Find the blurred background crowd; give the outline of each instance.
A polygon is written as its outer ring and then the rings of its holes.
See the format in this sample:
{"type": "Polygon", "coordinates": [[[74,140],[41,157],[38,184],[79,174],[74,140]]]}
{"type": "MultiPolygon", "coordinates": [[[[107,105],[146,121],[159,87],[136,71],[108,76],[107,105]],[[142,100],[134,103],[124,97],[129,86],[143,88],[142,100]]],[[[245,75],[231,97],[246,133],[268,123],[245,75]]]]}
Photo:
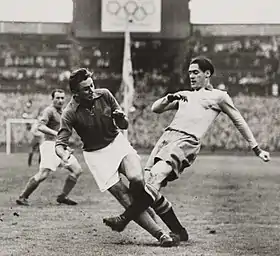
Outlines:
{"type": "MultiPolygon", "coordinates": [[[[279,52],[280,40],[280,26],[271,34],[271,30],[263,31],[262,25],[254,25],[254,32],[244,26],[240,27],[240,33],[236,33],[229,24],[226,34],[214,33],[207,29],[210,25],[199,25],[193,24],[186,20],[190,33],[185,37],[172,38],[162,36],[158,38],[148,36],[132,37],[131,49],[135,90],[134,103],[135,111],[129,114],[130,119],[129,138],[132,144],[138,148],[145,149],[151,149],[174,114],[173,112],[157,115],[152,113],[150,109],[152,102],[167,93],[189,88],[187,72],[187,67],[191,58],[198,55],[203,55],[211,58],[217,70],[212,80],[214,87],[227,91],[233,98],[235,103],[251,127],[257,139],[264,148],[274,151],[280,150],[279,121],[280,107],[278,101],[280,78],[279,52]]],[[[61,23],[45,24],[48,29],[44,29],[44,24],[34,23],[7,22],[2,21],[0,32],[0,145],[4,146],[6,142],[6,130],[5,123],[8,118],[21,118],[27,101],[31,100],[34,119],[38,114],[38,110],[50,103],[50,93],[53,88],[63,88],[68,92],[68,80],[71,70],[80,67],[86,67],[94,72],[97,87],[107,87],[118,99],[122,98],[119,92],[122,77],[123,45],[123,36],[103,38],[99,34],[98,38],[78,36],[74,23],[61,23]]],[[[226,116],[220,115],[217,122],[212,125],[211,130],[203,139],[203,148],[211,151],[220,150],[247,150],[248,146],[231,122],[226,116]]],[[[13,143],[18,147],[26,143],[24,134],[25,130],[23,125],[13,125],[13,143]]],[[[72,143],[77,145],[81,142],[73,135],[72,143]]],[[[218,31],[220,25],[213,25],[218,31]]]]}

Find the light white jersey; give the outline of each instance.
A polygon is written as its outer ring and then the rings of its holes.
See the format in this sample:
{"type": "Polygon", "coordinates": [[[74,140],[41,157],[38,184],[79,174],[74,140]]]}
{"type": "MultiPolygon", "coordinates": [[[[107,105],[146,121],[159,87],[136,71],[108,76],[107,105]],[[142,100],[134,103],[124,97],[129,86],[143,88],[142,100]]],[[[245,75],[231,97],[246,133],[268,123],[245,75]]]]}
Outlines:
{"type": "Polygon", "coordinates": [[[199,140],[206,133],[209,128],[211,124],[217,117],[221,112],[225,112],[233,122],[236,127],[248,142],[251,148],[252,148],[258,145],[250,129],[238,110],[234,105],[232,100],[227,92],[216,89],[201,88],[200,90],[196,91],[183,91],[177,92],[182,95],[186,95],[188,100],[187,102],[182,101],[178,101],[179,107],[176,113],[172,122],[168,127],[172,129],[178,130],[196,136],[199,140]]]}

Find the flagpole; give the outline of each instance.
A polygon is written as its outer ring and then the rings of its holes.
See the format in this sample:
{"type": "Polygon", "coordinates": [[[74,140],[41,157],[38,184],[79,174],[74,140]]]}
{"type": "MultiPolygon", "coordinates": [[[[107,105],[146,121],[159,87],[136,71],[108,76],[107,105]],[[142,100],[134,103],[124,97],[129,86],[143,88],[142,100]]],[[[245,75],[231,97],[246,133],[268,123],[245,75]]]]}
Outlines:
{"type": "MultiPolygon", "coordinates": [[[[131,45],[130,35],[129,24],[132,22],[129,17],[128,17],[126,21],[126,25],[124,35],[124,52],[123,65],[126,65],[126,63],[124,63],[128,61],[127,57],[128,58],[132,57],[130,56],[128,56],[128,49],[130,53],[131,45]]],[[[128,93],[129,88],[128,87],[125,83],[124,90],[124,111],[127,116],[128,116],[129,112],[129,104],[128,99],[129,101],[128,93]]]]}
{"type": "MultiPolygon", "coordinates": [[[[127,71],[128,67],[127,64],[129,61],[131,65],[131,45],[130,32],[129,25],[132,21],[128,16],[128,18],[126,21],[126,23],[124,35],[124,46],[123,65],[123,76],[124,94],[123,101],[124,111],[127,117],[128,117],[129,113],[129,107],[130,109],[129,102],[129,97],[128,93],[129,89],[129,84],[127,84],[127,81],[124,81],[126,75],[130,76],[132,74],[127,74],[128,70],[127,71]]],[[[128,136],[128,131],[126,130],[125,129],[124,134],[127,138],[128,136]]]]}

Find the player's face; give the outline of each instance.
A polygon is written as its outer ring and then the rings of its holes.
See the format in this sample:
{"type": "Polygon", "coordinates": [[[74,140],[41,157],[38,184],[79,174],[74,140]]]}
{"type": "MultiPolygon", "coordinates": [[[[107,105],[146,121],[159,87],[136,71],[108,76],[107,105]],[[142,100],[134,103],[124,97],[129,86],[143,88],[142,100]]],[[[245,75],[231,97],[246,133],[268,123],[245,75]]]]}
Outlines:
{"type": "Polygon", "coordinates": [[[29,102],[27,102],[26,105],[27,108],[29,108],[33,105],[29,102]]]}
{"type": "Polygon", "coordinates": [[[191,88],[195,89],[203,87],[206,83],[207,76],[205,71],[204,73],[199,67],[198,64],[191,64],[189,67],[189,73],[191,88]]]}
{"type": "Polygon", "coordinates": [[[65,102],[65,93],[59,92],[55,92],[53,100],[53,103],[54,107],[55,107],[59,109],[61,109],[63,106],[65,102]]]}
{"type": "Polygon", "coordinates": [[[80,83],[78,94],[81,101],[82,100],[91,101],[93,98],[93,93],[95,88],[93,80],[90,76],[89,78],[88,78],[80,83]]]}

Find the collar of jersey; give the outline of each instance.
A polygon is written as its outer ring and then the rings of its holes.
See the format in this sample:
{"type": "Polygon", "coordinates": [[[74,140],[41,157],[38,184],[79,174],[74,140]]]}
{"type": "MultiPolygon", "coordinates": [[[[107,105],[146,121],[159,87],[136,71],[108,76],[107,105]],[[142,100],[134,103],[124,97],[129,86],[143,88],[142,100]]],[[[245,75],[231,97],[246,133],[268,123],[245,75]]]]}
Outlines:
{"type": "MultiPolygon", "coordinates": [[[[76,99],[75,98],[73,95],[70,103],[73,109],[76,111],[78,107],[80,104],[80,102],[76,99]]],[[[97,99],[97,98],[101,97],[101,93],[97,92],[94,91],[93,94],[93,99],[97,99]]]]}
{"type": "Polygon", "coordinates": [[[201,91],[199,90],[203,89],[211,91],[213,90],[213,86],[210,84],[204,87],[201,87],[197,89],[193,89],[190,91],[201,91]]]}

